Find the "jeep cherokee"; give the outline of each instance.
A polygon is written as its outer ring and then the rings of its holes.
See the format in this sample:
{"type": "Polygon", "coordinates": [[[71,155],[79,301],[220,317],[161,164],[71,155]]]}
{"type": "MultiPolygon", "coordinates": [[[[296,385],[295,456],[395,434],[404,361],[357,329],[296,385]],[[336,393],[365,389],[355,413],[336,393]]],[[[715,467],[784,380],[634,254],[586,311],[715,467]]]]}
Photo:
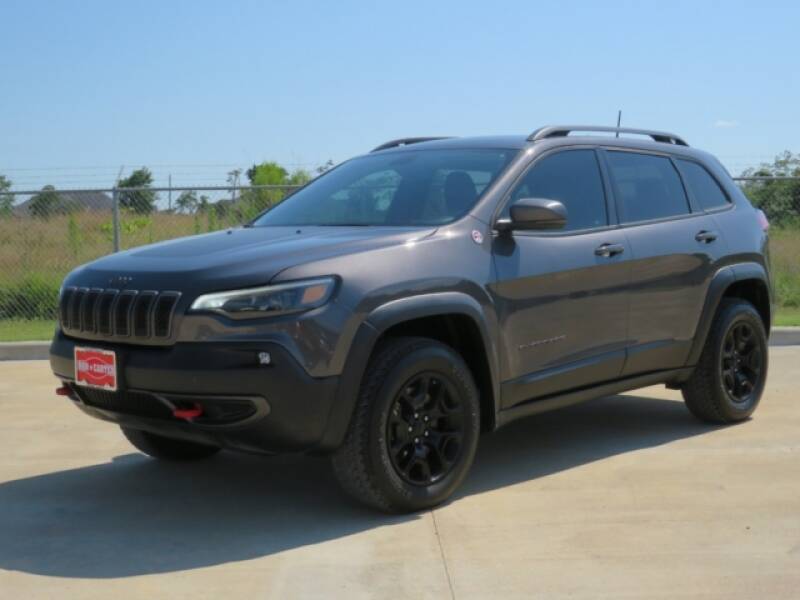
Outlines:
{"type": "Polygon", "coordinates": [[[581,401],[654,384],[681,389],[688,409],[704,422],[731,423],[750,417],[765,387],[771,306],[766,217],[749,203],[719,161],[670,133],[616,128],[548,126],[526,136],[467,138],[410,138],[388,142],[323,174],[243,227],[169,241],[113,254],[76,269],[65,280],[59,298],[59,324],[51,348],[51,366],[63,385],[57,390],[89,415],[117,424],[135,447],[156,459],[191,460],[211,456],[222,448],[255,453],[303,452],[329,454],[343,488],[362,502],[385,511],[411,511],[437,505],[453,493],[469,471],[481,432],[492,431],[513,420],[581,401]]]}

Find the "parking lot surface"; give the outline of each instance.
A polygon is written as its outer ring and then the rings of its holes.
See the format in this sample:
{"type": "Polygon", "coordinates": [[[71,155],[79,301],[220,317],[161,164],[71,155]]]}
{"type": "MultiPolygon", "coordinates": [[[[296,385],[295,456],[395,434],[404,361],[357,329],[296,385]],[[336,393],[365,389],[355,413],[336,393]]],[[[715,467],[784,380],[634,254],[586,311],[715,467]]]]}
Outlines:
{"type": "Polygon", "coordinates": [[[208,461],[188,465],[160,464],[135,452],[114,426],[90,419],[52,392],[57,385],[45,361],[0,362],[0,599],[81,598],[124,600],[128,598],[560,598],[799,598],[800,585],[800,347],[773,347],[767,392],[752,420],[732,427],[713,427],[696,422],[684,408],[678,392],[652,387],[531,418],[483,438],[472,473],[453,501],[435,511],[409,516],[385,516],[357,507],[337,489],[326,459],[296,456],[267,458],[223,453],[208,461]]]}

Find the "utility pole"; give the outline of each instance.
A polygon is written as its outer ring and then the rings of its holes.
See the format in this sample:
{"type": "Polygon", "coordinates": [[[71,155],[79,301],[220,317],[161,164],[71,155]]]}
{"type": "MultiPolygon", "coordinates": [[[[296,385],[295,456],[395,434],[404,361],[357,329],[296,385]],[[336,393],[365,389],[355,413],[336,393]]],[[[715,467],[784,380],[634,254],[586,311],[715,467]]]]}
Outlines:
{"type": "Polygon", "coordinates": [[[231,196],[231,201],[232,203],[236,201],[236,197],[237,189],[239,186],[239,178],[241,173],[241,169],[234,169],[228,173],[228,182],[232,185],[231,196]]]}
{"type": "MultiPolygon", "coordinates": [[[[621,124],[621,117],[622,111],[620,110],[622,109],[618,110],[617,127],[617,129],[619,129],[621,124]]],[[[618,132],[617,130],[615,138],[619,138],[619,131],[618,132]]]]}
{"type": "Polygon", "coordinates": [[[171,172],[168,177],[168,210],[171,214],[172,210],[172,183],[171,172]]]}
{"type": "Polygon", "coordinates": [[[113,240],[113,252],[118,252],[120,249],[120,220],[119,197],[119,183],[125,166],[121,166],[114,187],[112,194],[112,218],[113,240]]]}

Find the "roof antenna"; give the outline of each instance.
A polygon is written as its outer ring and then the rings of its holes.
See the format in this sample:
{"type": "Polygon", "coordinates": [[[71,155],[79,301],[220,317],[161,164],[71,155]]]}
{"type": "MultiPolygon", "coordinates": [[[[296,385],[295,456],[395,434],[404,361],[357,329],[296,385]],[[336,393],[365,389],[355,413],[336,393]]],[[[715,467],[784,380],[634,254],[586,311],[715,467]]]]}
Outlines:
{"type": "Polygon", "coordinates": [[[616,138],[619,138],[619,130],[621,122],[621,115],[622,113],[621,108],[618,112],[617,125],[616,138]]]}

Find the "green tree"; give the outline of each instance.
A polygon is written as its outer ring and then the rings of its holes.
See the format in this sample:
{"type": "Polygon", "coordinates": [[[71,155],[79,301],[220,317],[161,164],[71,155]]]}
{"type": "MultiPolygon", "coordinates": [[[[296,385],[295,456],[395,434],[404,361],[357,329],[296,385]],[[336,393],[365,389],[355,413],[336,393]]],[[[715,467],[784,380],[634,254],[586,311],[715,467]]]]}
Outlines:
{"type": "Polygon", "coordinates": [[[176,208],[178,212],[189,214],[193,213],[198,208],[198,200],[196,192],[192,190],[182,192],[176,201],[176,208]]]}
{"type": "Polygon", "coordinates": [[[13,183],[6,177],[0,174],[0,217],[6,217],[10,215],[12,211],[14,200],[14,194],[3,193],[9,191],[13,183]]]}
{"type": "Polygon", "coordinates": [[[284,185],[288,176],[288,171],[276,162],[272,161],[268,161],[251,167],[245,172],[251,185],[284,185]]]}
{"type": "Polygon", "coordinates": [[[320,175],[331,169],[334,165],[334,163],[330,158],[327,162],[322,165],[318,167],[317,167],[316,171],[318,175],[320,175]]]}
{"type": "Polygon", "coordinates": [[[742,173],[742,177],[764,177],[768,178],[787,177],[795,177],[798,179],[770,179],[746,182],[742,189],[753,204],[763,210],[772,224],[781,226],[793,224],[800,224],[800,155],[785,151],[776,157],[772,163],[764,163],[756,168],[749,169],[742,173]]]}
{"type": "Polygon", "coordinates": [[[46,219],[60,211],[60,198],[52,185],[47,185],[43,187],[41,192],[32,197],[30,204],[30,213],[36,218],[46,219]]]}
{"type": "Polygon", "coordinates": [[[307,170],[301,169],[297,169],[289,175],[287,182],[291,185],[301,186],[306,184],[312,179],[312,175],[307,170]]]}
{"type": "MultiPolygon", "coordinates": [[[[149,189],[141,189],[133,191],[120,191],[119,196],[120,206],[139,214],[148,214],[154,211],[157,198],[157,194],[153,191],[149,189]]],[[[148,168],[143,167],[132,172],[130,176],[119,181],[117,185],[118,188],[150,188],[152,184],[153,180],[152,174],[148,168]]]]}
{"type": "MultiPolygon", "coordinates": [[[[268,161],[253,165],[244,172],[252,189],[244,189],[237,199],[233,193],[231,199],[217,202],[214,206],[217,213],[216,217],[224,220],[229,223],[249,221],[263,211],[275,205],[283,200],[291,190],[288,186],[302,186],[309,182],[314,176],[308,171],[303,169],[297,169],[291,172],[275,161],[268,161]],[[283,186],[278,189],[266,189],[259,186],[283,186]]],[[[240,171],[236,170],[228,173],[228,181],[231,185],[238,186],[240,171]]]]}
{"type": "MultiPolygon", "coordinates": [[[[264,210],[280,202],[286,196],[286,191],[282,189],[251,189],[243,191],[237,205],[238,211],[243,221],[248,221],[264,210]]],[[[289,185],[289,172],[275,161],[268,161],[251,167],[245,172],[251,186],[278,186],[289,185]]]]}

